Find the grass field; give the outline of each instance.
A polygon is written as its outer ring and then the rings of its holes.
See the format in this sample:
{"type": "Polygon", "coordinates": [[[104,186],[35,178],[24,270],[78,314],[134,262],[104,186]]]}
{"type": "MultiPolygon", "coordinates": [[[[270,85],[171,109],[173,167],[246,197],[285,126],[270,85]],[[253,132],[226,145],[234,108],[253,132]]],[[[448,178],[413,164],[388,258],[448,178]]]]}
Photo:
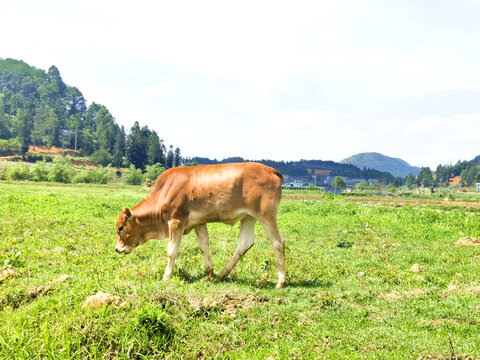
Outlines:
{"type": "MultiPolygon", "coordinates": [[[[161,281],[166,263],[166,240],[151,240],[126,256],[115,253],[115,222],[119,211],[140,201],[148,193],[142,188],[117,185],[96,186],[22,183],[0,183],[0,268],[17,274],[0,282],[0,359],[139,358],[198,359],[207,358],[230,359],[415,359],[421,358],[450,359],[452,354],[480,358],[480,246],[455,246],[456,241],[465,236],[480,237],[480,208],[462,205],[431,203],[426,199],[409,204],[378,203],[365,198],[356,203],[335,195],[323,198],[318,192],[309,197],[307,192],[286,194],[279,212],[279,225],[287,240],[287,284],[282,291],[275,291],[276,265],[273,251],[261,227],[257,223],[255,244],[224,282],[212,283],[204,279],[203,258],[192,233],[184,237],[176,262],[172,281],[166,284],[161,281]],[[83,306],[86,298],[100,291],[118,296],[112,303],[96,310],[83,306]]],[[[214,268],[218,272],[234,251],[239,228],[212,223],[209,227],[214,268]]]]}

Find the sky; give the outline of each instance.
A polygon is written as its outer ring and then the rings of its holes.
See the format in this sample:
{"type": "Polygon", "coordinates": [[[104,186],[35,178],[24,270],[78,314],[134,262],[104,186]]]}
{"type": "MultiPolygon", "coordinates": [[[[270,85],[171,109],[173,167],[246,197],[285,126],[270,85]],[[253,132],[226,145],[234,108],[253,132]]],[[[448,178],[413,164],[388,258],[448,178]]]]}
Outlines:
{"type": "Polygon", "coordinates": [[[166,144],[180,147],[183,157],[200,156],[220,159],[236,156],[252,159],[290,160],[315,159],[339,161],[359,152],[377,152],[402,159],[415,166],[435,166],[473,159],[480,151],[480,0],[419,0],[255,1],[71,0],[0,0],[2,34],[0,57],[18,59],[45,71],[53,64],[59,69],[64,82],[79,89],[87,100],[105,105],[119,123],[129,130],[135,121],[156,131],[166,144]]]}

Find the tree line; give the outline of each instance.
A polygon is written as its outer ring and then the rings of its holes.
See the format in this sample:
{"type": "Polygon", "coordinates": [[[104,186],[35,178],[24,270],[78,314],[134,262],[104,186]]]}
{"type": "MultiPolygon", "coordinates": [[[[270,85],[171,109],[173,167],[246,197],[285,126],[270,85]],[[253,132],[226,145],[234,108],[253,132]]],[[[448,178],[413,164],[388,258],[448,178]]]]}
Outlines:
{"type": "MultiPolygon", "coordinates": [[[[375,179],[384,184],[394,183],[396,178],[388,172],[383,172],[378,170],[366,168],[362,169],[350,164],[341,164],[333,161],[315,160],[285,161],[277,161],[265,159],[253,160],[274,168],[285,175],[301,177],[306,177],[311,175],[309,170],[319,168],[331,171],[329,176],[340,176],[354,178],[375,179]]],[[[220,160],[201,157],[184,158],[186,163],[205,164],[217,164],[233,162],[243,162],[250,161],[240,157],[231,157],[220,160]]],[[[401,181],[405,180],[401,177],[401,181]]]]}
{"type": "Polygon", "coordinates": [[[459,176],[461,177],[461,186],[466,186],[468,187],[473,186],[477,183],[480,183],[480,155],[469,161],[459,161],[455,164],[443,165],[439,164],[434,172],[428,167],[422,167],[419,174],[416,176],[409,174],[405,180],[405,185],[408,187],[421,186],[428,187],[449,186],[449,179],[459,176]]]}
{"type": "Polygon", "coordinates": [[[111,164],[116,167],[128,166],[132,164],[137,168],[145,169],[147,165],[159,163],[168,168],[181,165],[181,150],[171,145],[167,148],[157,132],[135,122],[128,133],[123,126],[119,126],[106,106],[93,102],[88,106],[83,94],[75,87],[69,86],[64,83],[57,67],[53,65],[46,71],[32,67],[22,61],[10,59],[0,59],[0,156],[19,153],[25,155],[31,146],[55,146],[74,149],[81,156],[88,156],[103,165],[111,164]]]}

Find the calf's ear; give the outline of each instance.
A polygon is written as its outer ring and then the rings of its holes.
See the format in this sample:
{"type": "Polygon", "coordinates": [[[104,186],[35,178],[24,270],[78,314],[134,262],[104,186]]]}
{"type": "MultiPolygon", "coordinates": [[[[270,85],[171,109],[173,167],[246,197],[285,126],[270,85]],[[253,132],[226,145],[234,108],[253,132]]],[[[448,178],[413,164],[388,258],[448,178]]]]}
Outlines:
{"type": "Polygon", "coordinates": [[[132,214],[129,208],[127,207],[125,207],[123,211],[128,219],[130,216],[131,218],[132,214]]]}

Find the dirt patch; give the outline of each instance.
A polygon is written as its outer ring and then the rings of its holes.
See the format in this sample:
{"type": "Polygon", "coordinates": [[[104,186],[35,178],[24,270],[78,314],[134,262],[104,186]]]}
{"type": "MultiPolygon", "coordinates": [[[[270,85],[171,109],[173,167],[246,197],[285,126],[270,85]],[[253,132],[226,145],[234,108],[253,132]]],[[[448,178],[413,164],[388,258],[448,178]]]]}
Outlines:
{"type": "Polygon", "coordinates": [[[89,296],[86,300],[82,307],[87,308],[89,307],[93,309],[97,309],[110,304],[116,307],[125,307],[128,305],[126,302],[122,302],[121,298],[119,296],[107,293],[102,292],[98,292],[97,294],[89,296]]]}
{"type": "Polygon", "coordinates": [[[248,295],[242,299],[234,298],[229,295],[225,295],[222,300],[222,304],[224,311],[224,313],[231,316],[236,316],[237,310],[241,309],[243,310],[247,310],[263,303],[268,300],[257,297],[259,296],[252,295],[248,295]]]}
{"type": "MultiPolygon", "coordinates": [[[[63,154],[64,150],[64,149],[59,147],[53,146],[49,148],[48,148],[44,146],[29,146],[29,148],[28,152],[31,153],[35,153],[56,154],[63,154]]],[[[66,148],[68,149],[65,149],[65,152],[70,155],[74,155],[76,154],[75,150],[66,148]]]]}
{"type": "Polygon", "coordinates": [[[427,291],[424,289],[413,289],[413,290],[405,292],[402,294],[406,297],[411,297],[424,296],[428,295],[427,291]]]}
{"type": "Polygon", "coordinates": [[[75,250],[75,248],[76,247],[68,245],[70,246],[55,247],[53,248],[44,248],[39,250],[40,252],[48,254],[61,254],[75,250]]]}
{"type": "Polygon", "coordinates": [[[243,297],[238,297],[228,293],[222,293],[218,299],[209,296],[199,297],[192,297],[188,299],[189,305],[194,313],[207,313],[211,311],[218,311],[227,316],[235,317],[239,310],[248,310],[254,307],[262,304],[268,301],[267,299],[258,297],[258,296],[250,294],[243,297]]]}
{"type": "Polygon", "coordinates": [[[458,246],[480,246],[480,240],[476,239],[478,238],[470,237],[465,237],[458,240],[455,245],[458,246]]]}
{"type": "Polygon", "coordinates": [[[480,295],[480,286],[474,286],[462,289],[455,285],[448,285],[447,289],[439,291],[439,295],[444,296],[446,296],[450,294],[467,294],[480,295]]]}
{"type": "Polygon", "coordinates": [[[411,267],[410,271],[418,273],[418,272],[422,272],[424,271],[424,267],[419,264],[415,264],[411,267]]]}
{"type": "MultiPolygon", "coordinates": [[[[450,207],[454,206],[480,208],[480,202],[470,201],[452,201],[448,202],[436,200],[423,200],[399,198],[378,199],[374,198],[350,198],[344,198],[344,201],[349,202],[354,202],[367,204],[371,204],[400,207],[405,206],[438,205],[443,207],[447,206],[450,207]]],[[[288,198],[286,195],[284,198],[288,198]]],[[[307,197],[304,198],[307,199],[307,197]]]]}
{"type": "Polygon", "coordinates": [[[456,319],[448,318],[439,318],[441,319],[425,320],[426,323],[430,324],[435,327],[442,326],[447,324],[458,325],[467,325],[471,322],[465,321],[461,321],[456,319]]]}
{"type": "Polygon", "coordinates": [[[19,276],[19,275],[11,265],[7,265],[7,266],[1,268],[0,271],[0,283],[4,282],[5,280],[9,278],[13,278],[19,276]]]}
{"type": "Polygon", "coordinates": [[[478,360],[478,359],[472,356],[468,355],[456,355],[456,354],[445,356],[441,354],[426,354],[428,355],[423,355],[418,358],[418,360],[478,360]]]}
{"type": "Polygon", "coordinates": [[[189,298],[188,301],[189,305],[194,312],[205,311],[210,311],[217,308],[218,306],[218,301],[212,297],[208,296],[204,296],[206,297],[194,298],[189,298]]]}
{"type": "Polygon", "coordinates": [[[395,290],[389,293],[379,293],[378,298],[384,299],[390,302],[394,302],[402,298],[408,298],[413,297],[424,296],[428,295],[427,291],[424,289],[413,289],[413,290],[402,292],[395,291],[395,290]]]}
{"type": "Polygon", "coordinates": [[[439,295],[441,295],[445,296],[449,294],[458,293],[460,292],[460,290],[457,285],[450,284],[447,288],[447,289],[439,291],[439,295]]]}
{"type": "Polygon", "coordinates": [[[401,245],[400,243],[394,243],[390,244],[382,244],[381,248],[386,249],[396,248],[397,247],[401,245]]]}
{"type": "Polygon", "coordinates": [[[300,326],[309,327],[314,325],[314,321],[312,319],[305,315],[300,315],[300,317],[298,321],[297,320],[297,325],[300,326]]]}
{"type": "Polygon", "coordinates": [[[401,293],[400,293],[396,291],[393,291],[389,293],[380,293],[378,296],[378,298],[388,300],[386,301],[393,302],[398,300],[403,297],[402,296],[401,293]]]}
{"type": "Polygon", "coordinates": [[[53,280],[46,285],[42,286],[31,286],[29,287],[27,292],[28,296],[29,299],[33,299],[37,297],[41,294],[45,294],[51,292],[58,284],[62,283],[71,278],[71,276],[65,274],[56,279],[53,280]]]}
{"type": "MultiPolygon", "coordinates": [[[[185,298],[181,296],[177,296],[166,291],[160,291],[162,292],[157,292],[151,293],[146,296],[146,298],[148,301],[160,306],[164,307],[168,305],[180,306],[184,303],[185,299],[185,298]]],[[[130,296],[130,297],[126,297],[130,300],[131,297],[134,300],[135,300],[133,296],[130,296]]]]}
{"type": "Polygon", "coordinates": [[[284,194],[282,196],[283,199],[296,200],[305,200],[322,201],[322,197],[320,196],[302,195],[284,194]]]}
{"type": "Polygon", "coordinates": [[[467,292],[471,294],[480,295],[480,286],[476,286],[474,287],[470,287],[466,289],[467,292]]]}

